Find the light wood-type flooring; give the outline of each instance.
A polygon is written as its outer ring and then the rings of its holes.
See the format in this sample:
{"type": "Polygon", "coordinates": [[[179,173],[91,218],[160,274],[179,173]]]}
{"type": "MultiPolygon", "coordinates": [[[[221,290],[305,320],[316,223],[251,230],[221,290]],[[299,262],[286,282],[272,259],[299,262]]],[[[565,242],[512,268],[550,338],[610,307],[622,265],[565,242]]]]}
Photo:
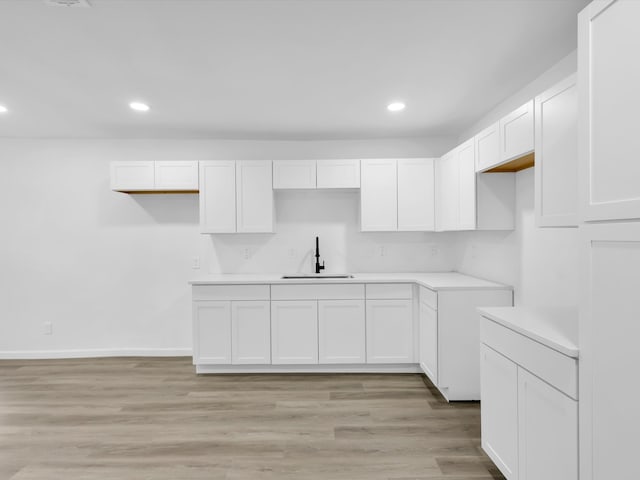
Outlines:
{"type": "Polygon", "coordinates": [[[0,480],[191,480],[241,479],[262,480],[335,480],[503,479],[480,449],[479,403],[447,404],[423,376],[411,374],[377,375],[372,374],[196,375],[190,358],[111,358],[105,359],[14,361],[0,361],[0,480]]]}

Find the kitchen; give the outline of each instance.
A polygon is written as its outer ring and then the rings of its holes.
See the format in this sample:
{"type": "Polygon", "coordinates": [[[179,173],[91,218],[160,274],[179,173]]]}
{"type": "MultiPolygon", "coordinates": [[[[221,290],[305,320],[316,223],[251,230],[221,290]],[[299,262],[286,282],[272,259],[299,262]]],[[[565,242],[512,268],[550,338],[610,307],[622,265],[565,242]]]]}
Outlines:
{"type": "MultiPolygon", "coordinates": [[[[89,2],[83,7],[61,7],[34,0],[4,2],[0,8],[12,27],[0,34],[7,58],[6,86],[0,93],[0,160],[4,228],[0,345],[3,401],[2,446],[14,445],[0,465],[5,478],[138,478],[100,442],[81,450],[89,434],[108,430],[82,429],[126,411],[129,402],[145,407],[134,362],[155,373],[180,371],[168,381],[172,388],[186,381],[191,387],[186,398],[199,399],[197,415],[221,401],[215,394],[216,382],[228,389],[228,402],[245,377],[229,383],[223,375],[195,375],[194,304],[213,298],[193,298],[199,280],[212,288],[234,275],[245,285],[268,285],[268,293],[248,300],[263,302],[272,322],[274,302],[359,302],[368,321],[369,302],[409,302],[411,349],[396,377],[364,361],[329,383],[330,396],[362,374],[359,388],[394,391],[384,381],[398,382],[409,401],[416,401],[412,378],[420,379],[431,410],[450,408],[451,416],[480,415],[478,403],[449,403],[437,383],[419,374],[421,300],[436,291],[438,315],[441,300],[435,275],[453,271],[509,292],[515,307],[567,309],[580,314],[579,392],[568,394],[579,408],[580,478],[636,478],[631,433],[638,420],[632,411],[613,412],[602,403],[634,397],[638,387],[629,384],[630,373],[589,354],[599,338],[610,359],[632,366],[633,317],[639,307],[628,299],[638,284],[633,268],[637,263],[637,168],[622,159],[632,157],[634,121],[620,122],[620,95],[631,108],[638,103],[635,66],[606,53],[609,47],[634,52],[639,38],[625,29],[638,13],[633,0],[594,3],[577,18],[588,2],[278,2],[89,2]],[[543,184],[557,193],[556,202],[573,201],[577,212],[558,226],[541,226],[542,151],[536,147],[535,167],[507,173],[511,227],[485,229],[440,223],[443,215],[442,159],[533,100],[561,85],[575,74],[579,155],[574,164],[582,179],[559,170],[543,184]],[[368,227],[365,199],[382,200],[379,190],[367,197],[367,162],[384,160],[395,174],[396,202],[409,190],[399,185],[402,159],[433,159],[432,226],[402,229],[398,203],[386,210],[396,213],[394,228],[368,227]],[[198,183],[199,193],[125,193],[115,191],[113,169],[119,162],[152,170],[163,162],[196,162],[201,183],[205,166],[227,162],[227,175],[211,190],[198,183]],[[238,230],[236,178],[242,165],[259,165],[270,178],[271,226],[250,234],[238,230]],[[624,136],[595,123],[597,146],[619,153],[613,170],[594,162],[591,197],[585,192],[588,125],[584,108],[591,102],[624,136]],[[276,297],[273,290],[313,282],[281,280],[282,275],[314,273],[317,236],[325,274],[351,274],[354,279],[322,280],[322,288],[341,285],[356,288],[345,299],[341,288],[327,296],[289,291],[276,297]],[[597,63],[616,80],[615,88],[599,77],[591,100],[580,89],[589,75],[587,16],[606,34],[597,63]],[[361,187],[318,189],[318,169],[338,160],[358,161],[361,187]],[[288,165],[315,173],[315,183],[280,189],[277,166],[288,165]],[[93,370],[97,382],[84,386],[99,392],[73,411],[57,389],[77,389],[93,370]],[[69,439],[57,448],[51,439],[30,459],[28,432],[54,437],[64,423],[80,440],[69,439]],[[204,191],[213,192],[212,208],[227,220],[226,231],[214,233],[202,219],[204,191]],[[441,40],[453,18],[471,33],[447,44],[441,40]],[[98,386],[101,378],[122,392],[115,406],[98,386]],[[56,409],[50,414],[27,401],[29,388],[56,409]],[[437,74],[415,60],[424,54],[447,73],[437,74]],[[622,305],[604,322],[589,322],[614,305],[622,305]],[[127,111],[132,101],[148,102],[149,112],[127,111]],[[500,69],[477,55],[489,47],[500,69]],[[387,112],[387,103],[405,101],[404,111],[387,112]],[[597,327],[616,323],[625,335],[597,327]],[[226,191],[226,202],[214,196],[226,191]]],[[[371,470],[326,471],[318,477],[310,470],[287,471],[277,460],[280,448],[227,466],[223,455],[214,469],[204,453],[172,463],[170,454],[161,467],[130,443],[136,461],[149,467],[151,477],[213,478],[377,478],[371,470]]],[[[392,467],[381,468],[379,478],[492,478],[498,467],[506,478],[538,478],[504,465],[493,466],[480,450],[453,457],[454,446],[413,470],[402,470],[403,457],[378,444],[374,448],[392,467]]],[[[295,389],[297,379],[313,391],[314,376],[282,375],[271,385],[295,389]]],[[[419,449],[429,423],[417,417],[399,427],[412,431],[419,449]]],[[[275,402],[315,401],[319,416],[328,405],[299,391],[275,402]]],[[[353,432],[360,420],[351,418],[332,435],[365,441],[353,432]]],[[[272,365],[235,372],[265,369],[265,375],[292,371],[272,365]]],[[[365,354],[371,350],[368,323],[361,339],[365,354]]],[[[148,428],[149,443],[158,442],[163,430],[148,428]]],[[[471,179],[504,174],[478,173],[475,153],[471,179]]],[[[251,438],[265,434],[242,425],[239,432],[251,438]]],[[[538,116],[529,110],[532,129],[539,135],[538,116]]],[[[214,441],[194,430],[193,443],[214,441]]],[[[232,296],[212,300],[234,303],[248,298],[232,296]]],[[[382,212],[390,203],[383,201],[369,211],[382,212]]],[[[537,369],[512,360],[528,373],[537,369]]],[[[259,389],[244,395],[260,397],[259,389]]],[[[479,444],[479,430],[470,437],[479,444]]]]}

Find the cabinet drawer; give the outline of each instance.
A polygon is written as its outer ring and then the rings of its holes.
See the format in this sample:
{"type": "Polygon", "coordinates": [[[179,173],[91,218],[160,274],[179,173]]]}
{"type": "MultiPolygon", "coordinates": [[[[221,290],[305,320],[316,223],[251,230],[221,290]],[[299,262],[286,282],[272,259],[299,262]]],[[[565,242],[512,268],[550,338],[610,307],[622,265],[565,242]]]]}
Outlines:
{"type": "Polygon", "coordinates": [[[425,287],[420,287],[420,301],[435,310],[437,310],[437,292],[436,292],[425,287]]]}
{"type": "Polygon", "coordinates": [[[399,283],[397,284],[366,284],[366,299],[412,299],[412,284],[403,284],[399,283]]]}
{"type": "Polygon", "coordinates": [[[296,284],[294,285],[273,285],[271,288],[271,295],[273,300],[316,300],[333,299],[337,300],[344,299],[364,299],[364,285],[360,284],[296,284]]]}
{"type": "Polygon", "coordinates": [[[498,352],[574,399],[578,399],[577,381],[578,373],[577,360],[562,354],[482,316],[481,323],[481,342],[498,352]]]}
{"type": "Polygon", "coordinates": [[[192,291],[192,298],[194,301],[217,300],[270,300],[270,285],[194,285],[192,291]]]}

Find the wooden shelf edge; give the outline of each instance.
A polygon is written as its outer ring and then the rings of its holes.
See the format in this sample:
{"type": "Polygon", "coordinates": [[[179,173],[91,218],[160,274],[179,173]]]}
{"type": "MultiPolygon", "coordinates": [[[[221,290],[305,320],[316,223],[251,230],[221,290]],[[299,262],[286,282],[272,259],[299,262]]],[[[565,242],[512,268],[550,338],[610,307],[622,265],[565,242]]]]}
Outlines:
{"type": "Polygon", "coordinates": [[[200,190],[113,190],[121,193],[132,194],[198,194],[200,190]]]}
{"type": "Polygon", "coordinates": [[[529,168],[533,167],[535,164],[535,152],[531,152],[525,155],[511,160],[507,162],[492,168],[481,173],[498,173],[517,172],[529,168]]]}

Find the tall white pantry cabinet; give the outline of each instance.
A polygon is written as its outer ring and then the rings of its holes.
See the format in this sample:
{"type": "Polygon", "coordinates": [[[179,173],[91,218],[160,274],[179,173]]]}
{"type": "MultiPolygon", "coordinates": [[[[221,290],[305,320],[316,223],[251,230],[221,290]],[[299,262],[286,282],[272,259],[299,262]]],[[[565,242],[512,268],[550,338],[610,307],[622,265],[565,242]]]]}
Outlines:
{"type": "Polygon", "coordinates": [[[640,4],[637,0],[598,0],[587,6],[579,15],[579,60],[578,77],[580,120],[579,126],[581,250],[583,266],[580,321],[580,480],[628,480],[640,478],[640,464],[637,459],[640,411],[634,404],[640,396],[638,377],[638,340],[640,336],[640,175],[640,139],[637,113],[640,109],[640,64],[637,60],[640,49],[640,4]]]}

